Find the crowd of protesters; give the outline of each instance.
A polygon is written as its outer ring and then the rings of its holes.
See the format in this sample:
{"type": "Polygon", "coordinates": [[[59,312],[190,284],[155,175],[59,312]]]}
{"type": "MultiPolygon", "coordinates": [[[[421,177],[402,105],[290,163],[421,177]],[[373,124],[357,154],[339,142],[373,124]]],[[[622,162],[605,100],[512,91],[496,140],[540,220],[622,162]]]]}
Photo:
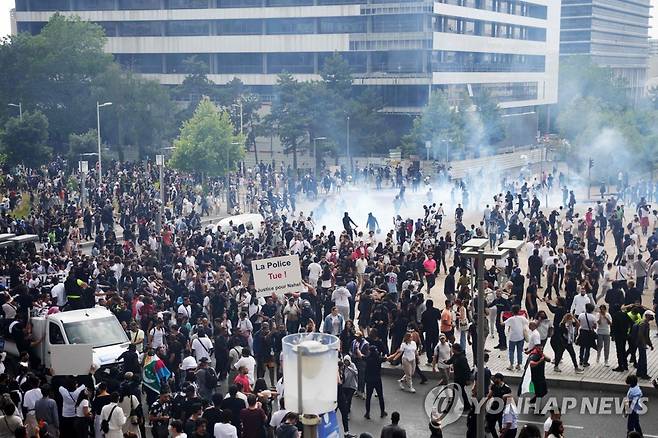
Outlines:
{"type": "MultiPolygon", "coordinates": [[[[543,368],[549,362],[558,373],[566,351],[577,373],[591,366],[609,366],[611,339],[617,351],[616,371],[625,372],[633,362],[638,379],[647,379],[647,348],[653,349],[650,332],[657,300],[642,300],[658,279],[658,214],[646,201],[651,184],[636,184],[634,203],[623,205],[611,194],[584,211],[576,209],[575,195],[556,172],[531,179],[507,178],[483,210],[468,199],[474,188],[467,178],[451,184],[449,204],[428,202],[421,217],[406,217],[402,208],[406,187],[421,191],[425,180],[418,167],[368,167],[348,176],[346,171],[327,172],[319,179],[267,164],[234,175],[228,180],[199,181],[171,170],[165,171],[165,217],[160,217],[159,171],[153,163],[111,164],[100,185],[94,170],[85,175],[68,171],[64,161],[58,160],[39,170],[18,169],[4,176],[5,203],[0,218],[1,232],[37,234],[41,241],[18,252],[6,249],[0,260],[0,272],[5,278],[2,297],[3,330],[22,350],[17,362],[5,356],[0,382],[4,420],[0,420],[0,436],[144,436],[148,427],[153,437],[296,437],[300,428],[297,414],[286,410],[280,355],[283,336],[291,333],[321,331],[340,337],[341,352],[336,392],[343,433],[349,437],[353,397],[365,398],[364,418],[370,419],[373,393],[382,418],[388,415],[381,374],[383,364],[402,365],[401,389],[413,393],[415,375],[425,384],[421,358],[439,373],[441,384],[451,380],[461,386],[464,404],[468,407],[473,364],[466,351],[477,346],[477,335],[496,337],[499,349],[508,351],[510,374],[529,366],[539,401],[547,392],[543,368]],[[120,359],[123,371],[53,379],[29,348],[39,342],[31,332],[30,315],[104,305],[124,327],[130,346],[120,359]],[[323,228],[317,214],[296,210],[297,196],[314,199],[353,181],[399,189],[393,202],[399,215],[391,222],[371,215],[359,230],[360,219],[344,211],[342,231],[323,228]],[[473,237],[488,238],[492,248],[507,238],[525,240],[526,248],[486,267],[487,327],[477,328],[473,264],[460,254],[461,244],[473,237]],[[293,253],[300,256],[304,285],[298,293],[260,297],[255,293],[250,261],[293,253]],[[203,226],[202,217],[219,214],[223,197],[235,212],[241,193],[248,209],[265,216],[258,233],[239,226],[226,230],[203,226]],[[145,367],[156,360],[169,371],[156,387],[140,384],[145,367]],[[564,203],[556,209],[541,208],[542,193],[561,190],[564,203]],[[611,233],[617,253],[608,259],[604,244],[611,233]],[[12,213],[26,203],[31,207],[23,218],[12,213]],[[543,356],[545,343],[552,345],[555,358],[543,356]],[[446,278],[436,283],[442,267],[446,278]]],[[[491,433],[509,436],[516,423],[511,407],[487,423],[491,433]]],[[[485,394],[513,399],[497,392],[501,376],[487,376],[485,394]]],[[[440,437],[440,427],[430,422],[429,434],[440,437]]],[[[639,428],[639,421],[629,416],[629,430],[639,428]]],[[[551,429],[554,437],[564,433],[556,426],[551,429]]]]}

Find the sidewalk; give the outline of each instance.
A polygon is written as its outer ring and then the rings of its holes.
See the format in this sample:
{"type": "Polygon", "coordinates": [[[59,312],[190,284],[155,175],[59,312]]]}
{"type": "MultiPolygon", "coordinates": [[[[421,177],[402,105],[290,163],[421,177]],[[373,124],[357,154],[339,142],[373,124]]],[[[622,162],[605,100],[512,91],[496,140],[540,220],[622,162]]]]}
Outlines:
{"type": "MultiPolygon", "coordinates": [[[[549,389],[556,386],[575,389],[618,391],[626,391],[625,379],[627,375],[636,373],[635,368],[629,364],[629,372],[615,372],[611,370],[617,366],[615,345],[612,341],[610,346],[609,367],[604,367],[603,350],[601,354],[601,362],[596,364],[596,351],[592,349],[590,355],[590,366],[585,369],[584,373],[576,373],[568,353],[565,351],[559,367],[563,371],[558,373],[553,370],[553,363],[546,364],[545,371],[549,389]]],[[[488,336],[485,347],[489,352],[490,359],[487,364],[493,374],[500,372],[505,376],[507,382],[515,384],[520,383],[524,369],[511,371],[506,369],[509,365],[508,352],[495,349],[498,340],[488,336]]],[[[647,350],[648,375],[658,378],[658,351],[647,350]]],[[[428,378],[431,374],[436,381],[437,376],[431,371],[431,367],[426,365],[426,355],[422,354],[420,362],[421,371],[428,373],[428,378]]],[[[553,359],[555,355],[549,341],[545,347],[544,352],[547,357],[553,359]]],[[[402,373],[401,368],[392,366],[384,363],[384,368],[393,373],[402,373]]],[[[467,344],[466,349],[469,363],[473,365],[472,350],[471,346],[467,344]]],[[[644,388],[654,388],[650,380],[640,380],[640,386],[644,388]]],[[[655,331],[651,332],[652,339],[658,346],[658,339],[655,331]]],[[[579,347],[575,345],[576,359],[578,359],[579,347]]],[[[527,355],[524,354],[523,361],[527,360],[527,355]]]]}

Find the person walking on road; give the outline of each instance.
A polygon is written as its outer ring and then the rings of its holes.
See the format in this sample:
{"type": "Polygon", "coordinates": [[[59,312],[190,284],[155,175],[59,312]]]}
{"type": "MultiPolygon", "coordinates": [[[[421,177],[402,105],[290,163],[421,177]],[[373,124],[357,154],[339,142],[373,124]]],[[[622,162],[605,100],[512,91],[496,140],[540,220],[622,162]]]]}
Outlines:
{"type": "Polygon", "coordinates": [[[641,401],[643,394],[638,384],[638,378],[634,375],[628,375],[625,381],[629,388],[626,395],[625,404],[626,411],[625,415],[627,418],[627,433],[637,432],[642,435],[642,431],[639,420],[639,412],[642,408],[641,401]]]}

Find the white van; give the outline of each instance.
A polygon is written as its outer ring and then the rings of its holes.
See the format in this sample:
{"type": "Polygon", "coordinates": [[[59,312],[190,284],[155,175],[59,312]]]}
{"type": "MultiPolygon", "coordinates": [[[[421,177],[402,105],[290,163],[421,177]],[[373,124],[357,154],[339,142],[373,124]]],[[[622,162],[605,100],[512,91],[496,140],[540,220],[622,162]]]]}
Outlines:
{"type": "Polygon", "coordinates": [[[215,232],[218,230],[225,233],[230,231],[234,226],[239,228],[244,227],[245,232],[253,234],[255,236],[260,236],[262,229],[262,222],[264,222],[264,217],[260,214],[242,214],[240,215],[230,216],[223,219],[218,222],[217,225],[212,227],[212,231],[215,232]]]}
{"type": "MultiPolygon", "coordinates": [[[[117,365],[117,359],[128,347],[130,343],[126,334],[115,315],[102,306],[93,308],[66,311],[44,316],[31,316],[30,321],[35,338],[43,340],[30,352],[37,356],[48,369],[52,369],[54,375],[78,374],[71,372],[70,368],[81,366],[83,371],[90,369],[93,363],[98,369],[117,365]],[[64,356],[69,356],[78,355],[76,358],[64,356]]],[[[11,355],[18,356],[19,352],[14,341],[9,338],[4,338],[4,351],[11,355]]]]}

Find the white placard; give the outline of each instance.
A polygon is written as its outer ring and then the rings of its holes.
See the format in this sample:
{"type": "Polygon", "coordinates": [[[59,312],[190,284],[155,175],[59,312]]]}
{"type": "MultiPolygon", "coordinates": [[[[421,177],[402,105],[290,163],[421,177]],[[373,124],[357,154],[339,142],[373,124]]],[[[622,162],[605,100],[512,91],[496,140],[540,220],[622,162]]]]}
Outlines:
{"type": "Polygon", "coordinates": [[[302,281],[299,257],[296,255],[291,255],[266,259],[254,260],[251,263],[255,287],[258,297],[264,297],[269,296],[274,292],[278,295],[282,295],[286,293],[300,292],[303,286],[302,281]]]}

